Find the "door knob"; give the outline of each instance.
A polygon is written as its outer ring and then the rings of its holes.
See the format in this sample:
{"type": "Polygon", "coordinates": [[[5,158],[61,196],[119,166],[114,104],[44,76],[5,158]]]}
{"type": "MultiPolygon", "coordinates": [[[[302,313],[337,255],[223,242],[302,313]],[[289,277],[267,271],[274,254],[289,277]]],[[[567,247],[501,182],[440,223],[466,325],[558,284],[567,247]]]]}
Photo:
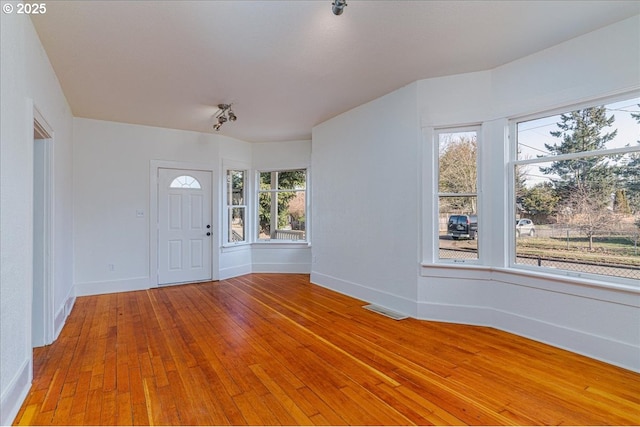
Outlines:
{"type": "Polygon", "coordinates": [[[209,225],[206,226],[207,230],[208,229],[212,227],[209,225]]]}
{"type": "Polygon", "coordinates": [[[212,234],[209,232],[207,232],[206,235],[209,236],[212,234]]]}

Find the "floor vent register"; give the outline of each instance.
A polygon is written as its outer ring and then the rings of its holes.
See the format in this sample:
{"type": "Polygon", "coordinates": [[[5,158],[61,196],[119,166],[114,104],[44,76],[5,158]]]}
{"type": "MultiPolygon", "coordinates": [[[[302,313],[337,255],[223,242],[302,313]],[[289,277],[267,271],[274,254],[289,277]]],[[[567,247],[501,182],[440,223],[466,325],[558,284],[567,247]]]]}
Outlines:
{"type": "Polygon", "coordinates": [[[402,320],[408,318],[408,316],[391,310],[386,308],[371,304],[372,305],[366,305],[362,307],[366,309],[377,313],[386,316],[395,320],[402,320]]]}

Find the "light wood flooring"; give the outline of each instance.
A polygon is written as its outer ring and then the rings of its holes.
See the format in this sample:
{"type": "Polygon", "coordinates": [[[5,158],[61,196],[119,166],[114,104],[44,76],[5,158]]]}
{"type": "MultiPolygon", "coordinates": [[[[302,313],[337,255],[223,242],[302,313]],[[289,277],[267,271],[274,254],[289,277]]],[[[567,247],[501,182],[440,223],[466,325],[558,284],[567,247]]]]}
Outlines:
{"type": "Polygon", "coordinates": [[[349,425],[447,425],[557,425],[640,424],[640,374],[636,373],[491,328],[411,320],[396,321],[362,308],[363,302],[309,283],[308,275],[254,274],[223,281],[161,288],[143,291],[78,298],[59,339],[51,346],[34,349],[34,384],[14,423],[24,425],[349,425]]]}

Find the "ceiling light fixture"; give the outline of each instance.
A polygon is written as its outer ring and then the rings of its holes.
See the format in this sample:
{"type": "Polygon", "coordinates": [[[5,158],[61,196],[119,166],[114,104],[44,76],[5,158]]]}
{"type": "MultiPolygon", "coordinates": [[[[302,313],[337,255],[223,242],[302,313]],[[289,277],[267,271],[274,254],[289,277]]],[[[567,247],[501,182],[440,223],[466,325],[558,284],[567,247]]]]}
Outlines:
{"type": "Polygon", "coordinates": [[[346,0],[335,0],[332,4],[332,10],[335,16],[336,15],[340,15],[344,12],[344,7],[347,6],[346,0]]]}
{"type": "Polygon", "coordinates": [[[219,131],[222,125],[228,121],[234,122],[238,119],[236,115],[231,108],[232,104],[218,104],[219,111],[213,117],[217,119],[213,126],[214,131],[219,131]]]}

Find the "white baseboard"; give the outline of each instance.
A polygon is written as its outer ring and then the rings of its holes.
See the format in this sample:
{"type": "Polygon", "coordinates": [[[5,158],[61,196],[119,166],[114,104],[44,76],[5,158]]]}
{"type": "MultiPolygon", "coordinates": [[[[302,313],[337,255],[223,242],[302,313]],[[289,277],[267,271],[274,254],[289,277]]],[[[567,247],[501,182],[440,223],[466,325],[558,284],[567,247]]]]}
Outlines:
{"type": "Polygon", "coordinates": [[[74,294],[74,288],[72,287],[62,307],[58,311],[55,316],[54,321],[54,341],[57,339],[75,303],[76,298],[74,294]]]}
{"type": "Polygon", "coordinates": [[[631,344],[625,343],[601,336],[546,322],[536,319],[526,317],[512,313],[494,310],[494,327],[501,330],[525,337],[576,353],[633,371],[640,372],[640,348],[631,344]]]}
{"type": "Polygon", "coordinates": [[[281,273],[304,274],[309,274],[311,270],[311,263],[252,263],[252,273],[281,273]]]}
{"type": "Polygon", "coordinates": [[[30,358],[24,361],[21,367],[13,378],[9,383],[8,387],[4,390],[0,396],[0,425],[5,426],[13,425],[12,424],[19,411],[21,406],[25,399],[30,389],[33,378],[32,359],[30,358]]]}
{"type": "Polygon", "coordinates": [[[120,292],[136,291],[141,290],[145,290],[150,288],[149,277],[141,277],[137,278],[133,278],[110,281],[79,283],[74,284],[76,296],[83,296],[105,294],[120,292]]]}
{"type": "Polygon", "coordinates": [[[250,264],[241,265],[225,268],[219,270],[219,280],[223,280],[232,278],[252,273],[252,265],[250,264]]]}
{"type": "Polygon", "coordinates": [[[490,308],[479,306],[462,305],[422,302],[418,302],[416,318],[421,320],[462,324],[469,325],[494,327],[492,320],[493,314],[493,310],[490,308]]]}
{"type": "Polygon", "coordinates": [[[381,306],[411,317],[416,317],[416,302],[408,299],[395,295],[384,292],[356,283],[340,279],[327,275],[315,272],[311,272],[311,282],[320,286],[325,287],[367,302],[381,306]]]}

